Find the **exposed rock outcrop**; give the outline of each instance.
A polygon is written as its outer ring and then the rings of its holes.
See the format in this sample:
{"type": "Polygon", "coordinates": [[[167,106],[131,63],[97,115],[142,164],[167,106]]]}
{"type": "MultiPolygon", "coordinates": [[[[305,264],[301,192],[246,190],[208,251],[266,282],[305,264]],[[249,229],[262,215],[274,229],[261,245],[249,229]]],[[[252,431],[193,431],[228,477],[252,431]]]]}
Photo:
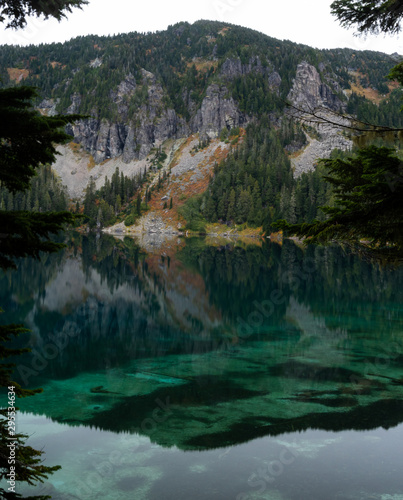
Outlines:
{"type": "MultiPolygon", "coordinates": [[[[223,128],[231,129],[247,122],[247,118],[238,108],[226,85],[213,84],[208,87],[200,108],[196,110],[196,105],[191,96],[191,89],[183,89],[182,96],[191,117],[188,123],[183,117],[179,117],[173,109],[166,106],[166,95],[161,85],[154,74],[142,69],[140,82],[130,73],[110,95],[111,100],[116,106],[116,121],[95,118],[86,119],[68,127],[68,132],[74,137],[74,141],[81,144],[84,149],[93,156],[95,163],[100,163],[110,158],[121,156],[124,162],[144,159],[152,148],[171,138],[185,137],[192,133],[199,133],[203,137],[216,137],[223,128]],[[146,95],[140,102],[133,118],[130,106],[134,95],[146,88],[146,95]]],[[[259,57],[254,57],[246,64],[242,64],[240,59],[227,59],[221,67],[221,75],[228,80],[254,72],[267,76],[270,86],[274,89],[280,86],[282,77],[268,65],[263,65],[259,57]]],[[[72,94],[68,113],[77,113],[81,103],[80,94],[72,94]]]]}
{"type": "Polygon", "coordinates": [[[352,148],[352,142],[343,135],[343,123],[348,124],[346,120],[336,114],[343,111],[345,105],[326,83],[322,82],[320,75],[315,67],[304,61],[298,65],[296,76],[288,96],[291,103],[298,109],[305,111],[305,113],[293,110],[289,113],[298,117],[303,121],[308,120],[308,124],[316,128],[320,139],[308,137],[309,141],[308,145],[298,157],[291,159],[294,170],[294,175],[298,176],[302,173],[314,169],[319,158],[327,158],[334,149],[346,150],[352,148]],[[316,125],[311,121],[312,117],[310,114],[314,110],[319,118],[314,120],[324,122],[316,125]],[[327,119],[335,124],[326,123],[327,119]]]}
{"type": "MultiPolygon", "coordinates": [[[[111,100],[116,104],[118,120],[114,122],[93,118],[82,120],[68,127],[68,132],[74,137],[74,141],[80,143],[87,152],[93,155],[95,163],[100,163],[110,158],[115,158],[122,155],[123,161],[128,163],[134,160],[144,159],[153,147],[160,144],[167,139],[188,135],[189,129],[184,119],[179,117],[173,109],[166,109],[163,100],[165,95],[162,87],[153,74],[143,69],[141,86],[147,89],[146,99],[137,108],[135,118],[130,118],[130,101],[139,86],[131,73],[120,83],[115,91],[111,92],[111,100]]],[[[68,112],[76,112],[80,102],[80,97],[73,93],[71,97],[72,102],[68,112]]]]}
{"type": "Polygon", "coordinates": [[[80,106],[81,102],[81,96],[77,93],[75,93],[70,96],[71,101],[71,105],[67,108],[67,114],[74,114],[79,113],[80,106]]]}
{"type": "Polygon", "coordinates": [[[323,83],[319,74],[316,68],[305,61],[298,65],[292,88],[287,96],[291,103],[297,107],[306,110],[312,110],[321,107],[325,107],[335,111],[341,111],[343,108],[343,103],[327,84],[323,83]]]}
{"type": "Polygon", "coordinates": [[[43,114],[47,116],[53,116],[57,114],[56,109],[57,104],[57,100],[53,99],[45,99],[41,101],[41,102],[38,106],[39,111],[43,114]]]}
{"type": "Polygon", "coordinates": [[[213,84],[208,87],[206,96],[203,100],[201,107],[197,112],[191,123],[192,132],[201,134],[212,138],[216,137],[221,129],[225,128],[229,129],[240,125],[244,123],[246,119],[244,115],[240,112],[235,103],[228,90],[225,86],[221,86],[213,84]]]}

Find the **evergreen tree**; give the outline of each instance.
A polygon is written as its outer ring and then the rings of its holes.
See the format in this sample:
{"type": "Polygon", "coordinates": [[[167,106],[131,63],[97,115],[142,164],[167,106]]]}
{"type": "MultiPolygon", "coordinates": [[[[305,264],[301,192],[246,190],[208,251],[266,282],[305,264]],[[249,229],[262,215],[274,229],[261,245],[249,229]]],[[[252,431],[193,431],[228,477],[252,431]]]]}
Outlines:
{"type": "Polygon", "coordinates": [[[91,175],[90,181],[86,189],[86,193],[84,199],[84,208],[83,212],[86,217],[87,215],[89,227],[94,227],[96,224],[96,220],[98,212],[96,202],[96,185],[94,180],[91,175]]]}
{"type": "Polygon", "coordinates": [[[30,16],[45,16],[45,19],[52,17],[59,21],[66,17],[66,13],[72,13],[72,8],[76,7],[80,8],[84,5],[88,3],[87,0],[55,0],[43,2],[40,2],[36,0],[0,0],[0,22],[7,22],[7,28],[21,28],[25,27],[27,22],[26,18],[30,16]]]}
{"type": "Polygon", "coordinates": [[[332,14],[336,16],[342,26],[347,27],[356,26],[359,33],[377,33],[381,32],[388,33],[398,33],[400,30],[400,22],[403,15],[402,5],[400,0],[336,0],[331,4],[332,14]]]}
{"type": "Polygon", "coordinates": [[[234,188],[231,188],[229,196],[229,199],[227,213],[225,218],[230,221],[234,221],[236,216],[236,199],[235,192],[234,188]]]}
{"type": "Polygon", "coordinates": [[[215,204],[213,199],[211,198],[209,198],[207,202],[205,211],[205,215],[209,221],[210,220],[212,222],[216,222],[217,219],[216,210],[215,204]]]}
{"type": "Polygon", "coordinates": [[[122,203],[121,202],[121,197],[119,194],[116,199],[115,208],[115,215],[119,215],[118,214],[121,210],[122,203]]]}
{"type": "Polygon", "coordinates": [[[55,251],[63,245],[50,241],[50,236],[58,232],[66,222],[72,222],[74,218],[71,214],[65,212],[57,213],[31,213],[24,211],[9,211],[14,209],[14,195],[19,191],[23,191],[29,188],[29,184],[40,164],[54,163],[56,154],[55,144],[65,142],[71,138],[61,129],[67,124],[73,122],[77,119],[77,115],[48,117],[41,115],[32,108],[31,102],[37,95],[36,90],[26,87],[19,87],[10,89],[0,89],[0,179],[2,186],[9,190],[9,201],[7,205],[7,211],[0,211],[0,226],[4,235],[0,249],[0,266],[4,268],[14,267],[13,258],[29,256],[38,257],[40,251],[55,251]]]}
{"type": "MultiPolygon", "coordinates": [[[[54,163],[56,153],[55,144],[65,142],[69,138],[63,130],[64,126],[76,120],[77,116],[63,117],[59,116],[51,117],[42,116],[32,108],[32,101],[39,96],[34,89],[27,87],[0,90],[0,184],[9,191],[11,195],[28,188],[31,180],[40,164],[54,163]]],[[[0,212],[1,241],[0,250],[0,268],[6,269],[15,267],[15,258],[30,256],[39,258],[40,252],[54,252],[62,246],[52,241],[50,236],[57,233],[62,229],[64,223],[73,222],[75,217],[66,212],[38,214],[26,211],[7,212],[2,205],[0,212]]],[[[23,27],[26,23],[26,17],[32,15],[52,17],[60,20],[73,7],[79,7],[85,4],[86,0],[63,0],[55,2],[38,2],[34,0],[0,0],[0,22],[7,21],[7,27],[23,27]]],[[[36,450],[25,444],[26,436],[17,432],[14,436],[15,454],[15,479],[31,484],[41,481],[60,467],[42,466],[41,451],[36,450]]],[[[2,387],[12,388],[17,397],[25,397],[42,391],[24,389],[11,379],[14,364],[2,362],[9,357],[18,355],[27,350],[10,348],[5,345],[26,330],[20,325],[1,325],[0,330],[0,382],[2,387]]],[[[6,424],[8,419],[7,410],[1,410],[0,427],[0,479],[6,479],[11,466],[8,462],[8,438],[10,434],[6,424]]],[[[7,500],[22,498],[19,494],[9,488],[5,489],[1,485],[0,495],[7,500]]],[[[49,497],[41,495],[29,498],[41,500],[49,497]]]]}
{"type": "MultiPolygon", "coordinates": [[[[315,220],[311,223],[293,224],[284,220],[279,221],[274,225],[291,233],[307,238],[306,243],[327,243],[333,241],[345,242],[361,249],[369,250],[371,255],[383,258],[403,259],[403,172],[402,163],[393,149],[373,146],[358,150],[357,155],[342,159],[338,158],[334,159],[320,160],[328,169],[330,174],[324,177],[333,187],[335,195],[335,206],[326,206],[321,208],[327,220],[315,220]]],[[[358,32],[398,32],[403,13],[400,1],[375,1],[337,0],[332,3],[332,11],[344,26],[358,25],[358,32]]],[[[401,62],[391,70],[390,76],[398,80],[403,86],[403,66],[401,62]]],[[[376,131],[377,125],[371,126],[376,131]]]]}
{"type": "MultiPolygon", "coordinates": [[[[32,101],[37,95],[35,90],[25,87],[0,90],[0,179],[2,186],[8,190],[10,199],[16,198],[18,193],[28,188],[31,180],[40,164],[54,162],[56,153],[55,144],[67,141],[70,137],[62,130],[65,125],[74,121],[76,116],[63,117],[59,116],[51,117],[42,116],[32,108],[32,101]]],[[[43,213],[23,211],[12,211],[0,210],[1,239],[0,250],[0,269],[16,268],[15,259],[28,256],[38,258],[41,252],[55,252],[64,245],[52,241],[51,236],[62,230],[64,224],[74,222],[74,216],[66,212],[57,212],[43,213]]],[[[22,481],[32,484],[45,478],[60,467],[43,466],[41,458],[42,452],[25,445],[26,436],[18,433],[14,436],[15,452],[15,477],[17,481],[22,481]]],[[[9,341],[25,331],[22,325],[2,325],[0,329],[0,382],[3,387],[12,387],[17,397],[32,395],[41,390],[24,390],[12,378],[13,364],[3,362],[8,357],[21,354],[25,349],[12,349],[6,346],[9,341]]],[[[7,410],[1,410],[0,425],[0,478],[5,480],[10,472],[8,440],[9,434],[7,423],[7,410]]],[[[22,497],[14,490],[6,489],[0,486],[0,495],[7,500],[11,500],[22,497]]],[[[48,497],[36,496],[29,498],[40,500],[48,497]]],[[[13,208],[10,203],[7,208],[13,208]]]]}
{"type": "Polygon", "coordinates": [[[336,205],[332,207],[326,206],[321,209],[329,217],[324,221],[315,220],[311,223],[292,224],[283,220],[277,222],[275,226],[290,233],[308,238],[307,243],[328,243],[336,240],[372,250],[382,255],[403,259],[403,165],[400,159],[395,156],[393,149],[382,147],[372,146],[359,150],[356,156],[345,160],[335,159],[320,160],[329,170],[329,175],[324,178],[334,187],[336,205]]]}
{"type": "Polygon", "coordinates": [[[103,226],[103,215],[101,206],[99,206],[97,215],[96,224],[98,228],[104,227],[103,226]]]}

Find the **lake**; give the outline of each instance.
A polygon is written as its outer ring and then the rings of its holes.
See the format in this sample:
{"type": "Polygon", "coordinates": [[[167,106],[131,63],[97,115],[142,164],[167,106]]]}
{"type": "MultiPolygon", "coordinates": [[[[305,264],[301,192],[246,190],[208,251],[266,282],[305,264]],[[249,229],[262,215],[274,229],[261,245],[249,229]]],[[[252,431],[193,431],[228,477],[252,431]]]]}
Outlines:
{"type": "Polygon", "coordinates": [[[216,499],[313,500],[403,500],[403,270],[382,268],[336,247],[302,249],[289,240],[280,245],[264,241],[226,242],[193,238],[179,240],[163,250],[145,253],[134,239],[76,235],[63,252],[45,257],[41,263],[24,259],[16,271],[0,276],[0,303],[5,312],[1,323],[22,322],[31,330],[18,341],[33,351],[17,359],[16,379],[26,388],[43,387],[43,393],[20,401],[16,429],[29,435],[29,445],[45,451],[45,464],[63,466],[34,490],[36,494],[51,494],[53,499],[208,500],[216,499]]]}

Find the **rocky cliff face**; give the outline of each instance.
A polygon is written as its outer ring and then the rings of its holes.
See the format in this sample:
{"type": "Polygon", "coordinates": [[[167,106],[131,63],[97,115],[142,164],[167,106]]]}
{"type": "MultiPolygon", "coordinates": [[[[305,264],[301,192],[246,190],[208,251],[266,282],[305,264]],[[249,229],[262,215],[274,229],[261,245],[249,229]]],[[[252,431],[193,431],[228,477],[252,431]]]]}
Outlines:
{"type": "Polygon", "coordinates": [[[208,87],[206,95],[199,110],[191,121],[191,128],[193,133],[200,133],[211,138],[216,137],[221,129],[225,128],[229,129],[241,125],[246,122],[246,118],[239,110],[232,97],[230,97],[228,89],[224,86],[220,86],[216,84],[213,84],[208,87]]]}
{"type": "Polygon", "coordinates": [[[327,84],[323,83],[319,73],[316,68],[305,61],[303,61],[297,66],[297,70],[293,85],[287,97],[296,107],[309,111],[313,110],[320,107],[328,108],[335,111],[342,111],[343,107],[343,103],[327,84]]]}
{"type": "MultiPolygon", "coordinates": [[[[279,92],[282,79],[269,62],[264,64],[258,57],[251,57],[247,63],[242,63],[239,58],[229,58],[224,61],[219,70],[219,83],[213,83],[208,86],[200,106],[197,106],[192,97],[192,89],[183,89],[182,99],[186,104],[190,118],[186,120],[177,114],[175,110],[167,106],[168,99],[163,87],[154,74],[143,69],[136,78],[130,72],[110,94],[111,107],[114,111],[114,118],[100,120],[94,117],[80,121],[69,127],[68,131],[87,153],[91,154],[97,166],[109,159],[117,159],[127,165],[146,158],[153,147],[158,146],[168,139],[179,139],[198,132],[201,137],[216,138],[223,128],[229,129],[244,125],[252,118],[241,112],[229,89],[234,79],[252,74],[263,75],[268,81],[273,92],[279,92]]],[[[298,65],[292,87],[287,98],[296,106],[303,109],[310,110],[321,107],[336,111],[343,110],[343,103],[337,95],[337,81],[330,84],[323,82],[317,69],[304,61],[298,65]]],[[[326,156],[326,150],[335,147],[347,148],[350,144],[335,131],[321,130],[326,142],[319,147],[316,143],[314,157],[317,149],[322,156],[326,156]]],[[[297,173],[312,167],[314,160],[311,153],[304,155],[296,167],[297,173]]],[[[71,103],[68,113],[78,113],[82,97],[75,93],[70,96],[71,103]]],[[[51,100],[44,100],[40,106],[44,114],[54,114],[56,103],[51,100]]],[[[94,116],[98,115],[94,109],[94,116]]]]}
{"type": "MultiPolygon", "coordinates": [[[[161,144],[167,139],[185,137],[193,133],[199,133],[203,136],[216,137],[222,129],[236,127],[245,123],[247,119],[239,110],[234,100],[229,93],[228,88],[215,84],[209,86],[200,108],[196,111],[188,123],[173,110],[164,105],[164,91],[152,73],[143,70],[143,80],[142,84],[147,86],[147,101],[137,108],[134,119],[129,119],[129,100],[136,90],[137,86],[134,78],[130,76],[120,84],[117,91],[111,95],[111,100],[116,104],[118,112],[118,121],[114,123],[107,120],[99,120],[92,118],[80,121],[69,127],[68,131],[74,138],[74,142],[80,143],[86,151],[93,155],[95,163],[100,163],[107,159],[122,156],[124,163],[144,159],[149,153],[152,148],[161,144]]],[[[77,95],[73,95],[69,111],[76,112],[78,103],[77,95]]],[[[52,109],[53,103],[43,101],[42,106],[52,109]]],[[[189,96],[188,101],[191,109],[195,107],[189,96]]]]}
{"type": "MultiPolygon", "coordinates": [[[[166,108],[163,101],[165,95],[161,85],[157,81],[152,73],[142,70],[141,87],[146,89],[146,96],[136,110],[134,118],[129,119],[130,107],[130,100],[140,86],[131,74],[117,86],[117,90],[111,93],[111,102],[116,106],[116,122],[92,118],[80,121],[69,127],[68,132],[74,137],[74,141],[81,144],[86,151],[92,154],[96,163],[100,163],[107,159],[122,156],[123,161],[127,163],[133,160],[145,158],[153,147],[160,144],[169,138],[183,137],[189,134],[189,128],[184,119],[177,116],[173,109],[166,108]]],[[[76,112],[78,101],[76,95],[71,95],[72,103],[68,111],[76,112]]]]}
{"type": "MultiPolygon", "coordinates": [[[[228,129],[247,123],[251,119],[243,114],[230,94],[228,87],[224,85],[212,84],[207,88],[206,94],[198,110],[191,96],[191,90],[184,90],[182,97],[187,106],[191,117],[188,122],[177,114],[174,109],[166,107],[166,94],[154,74],[143,69],[141,73],[141,80],[137,81],[130,73],[110,95],[111,103],[116,109],[116,121],[91,118],[80,121],[69,127],[68,131],[85,150],[92,155],[96,164],[111,158],[121,157],[125,163],[144,159],[150,152],[152,148],[171,138],[175,139],[197,133],[204,137],[216,137],[224,127],[228,129]],[[134,117],[130,118],[130,101],[137,91],[147,88],[146,96],[141,104],[135,109],[134,117]]],[[[260,58],[250,58],[249,64],[242,64],[240,59],[227,59],[223,64],[220,71],[223,80],[230,81],[237,77],[252,73],[261,74],[267,77],[272,90],[277,90],[281,83],[281,76],[270,67],[261,63],[260,58]]],[[[77,94],[72,94],[68,113],[78,113],[82,98],[77,94]]],[[[44,100],[41,104],[42,112],[54,112],[55,103],[50,100],[44,100]]]]}
{"type": "MultiPolygon", "coordinates": [[[[288,95],[290,102],[299,109],[308,112],[306,114],[293,110],[290,113],[298,117],[304,116],[310,119],[309,112],[314,111],[318,112],[318,116],[320,116],[342,125],[344,120],[336,114],[342,112],[344,108],[344,104],[328,85],[322,82],[320,75],[316,68],[304,61],[298,65],[296,75],[291,89],[288,95]]],[[[349,150],[352,146],[352,142],[344,136],[342,127],[325,123],[314,126],[321,138],[321,141],[314,138],[308,137],[308,145],[298,157],[292,159],[295,177],[302,173],[314,169],[319,158],[327,158],[334,149],[349,150]]],[[[338,89],[337,82],[333,82],[333,86],[338,89]]]]}

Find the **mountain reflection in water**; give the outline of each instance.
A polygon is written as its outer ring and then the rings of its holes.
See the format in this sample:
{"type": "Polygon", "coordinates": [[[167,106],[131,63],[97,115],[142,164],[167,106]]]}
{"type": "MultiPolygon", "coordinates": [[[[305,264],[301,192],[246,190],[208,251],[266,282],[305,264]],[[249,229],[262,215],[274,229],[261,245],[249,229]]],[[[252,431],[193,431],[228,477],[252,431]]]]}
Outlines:
{"type": "MultiPolygon", "coordinates": [[[[145,254],[130,237],[120,241],[108,237],[78,236],[65,252],[47,257],[42,263],[22,261],[17,272],[0,277],[0,302],[5,311],[1,322],[24,322],[32,331],[19,341],[32,347],[32,352],[18,359],[18,381],[29,387],[43,387],[43,394],[20,401],[21,411],[75,427],[147,437],[163,448],[206,451],[250,442],[254,440],[314,429],[325,431],[365,430],[394,427],[403,421],[403,274],[401,270],[385,269],[343,252],[340,248],[310,248],[303,250],[288,240],[281,246],[274,244],[209,246],[200,238],[189,239],[179,249],[161,254],[145,254]]],[[[129,478],[121,487],[131,489],[129,478]]]]}

